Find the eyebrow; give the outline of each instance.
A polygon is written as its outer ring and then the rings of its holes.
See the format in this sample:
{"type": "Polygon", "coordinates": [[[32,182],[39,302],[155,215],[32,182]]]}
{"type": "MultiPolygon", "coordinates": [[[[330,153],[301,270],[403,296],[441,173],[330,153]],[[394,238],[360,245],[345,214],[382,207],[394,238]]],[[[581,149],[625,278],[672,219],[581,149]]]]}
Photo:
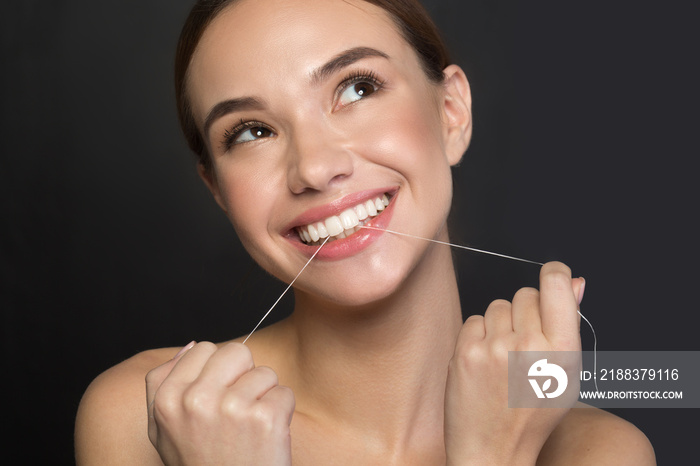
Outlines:
{"type": "MultiPolygon", "coordinates": [[[[319,85],[333,74],[342,69],[362,59],[373,57],[378,57],[389,59],[387,54],[376,49],[368,47],[356,47],[341,52],[326,63],[320,67],[312,71],[310,75],[312,85],[319,85]]],[[[264,103],[255,97],[243,97],[239,98],[229,99],[218,103],[211,109],[204,120],[203,128],[203,132],[206,136],[214,121],[230,113],[246,110],[261,110],[265,108],[264,103]]]]}
{"type": "Polygon", "coordinates": [[[205,119],[203,126],[204,134],[207,135],[213,122],[227,114],[244,110],[260,110],[264,108],[264,104],[259,100],[253,97],[244,97],[226,100],[218,103],[210,110],[205,119]]]}
{"type": "Polygon", "coordinates": [[[389,56],[383,52],[369,47],[356,47],[347,50],[337,55],[325,64],[311,73],[311,80],[312,84],[317,85],[321,83],[334,73],[364,58],[379,57],[389,59],[389,56]]]}

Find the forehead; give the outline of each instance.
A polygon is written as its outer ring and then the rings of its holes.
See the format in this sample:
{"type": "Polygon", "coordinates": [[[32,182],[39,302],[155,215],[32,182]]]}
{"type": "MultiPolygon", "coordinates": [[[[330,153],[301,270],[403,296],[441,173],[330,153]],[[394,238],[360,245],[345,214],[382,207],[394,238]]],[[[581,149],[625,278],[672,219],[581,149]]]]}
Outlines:
{"type": "Polygon", "coordinates": [[[404,41],[390,16],[380,7],[358,0],[239,0],[216,17],[204,33],[193,56],[189,72],[189,92],[198,120],[204,110],[220,100],[241,95],[253,95],[272,91],[290,81],[309,77],[313,71],[340,52],[356,47],[372,47],[384,52],[397,62],[409,61],[412,50],[404,41]]]}

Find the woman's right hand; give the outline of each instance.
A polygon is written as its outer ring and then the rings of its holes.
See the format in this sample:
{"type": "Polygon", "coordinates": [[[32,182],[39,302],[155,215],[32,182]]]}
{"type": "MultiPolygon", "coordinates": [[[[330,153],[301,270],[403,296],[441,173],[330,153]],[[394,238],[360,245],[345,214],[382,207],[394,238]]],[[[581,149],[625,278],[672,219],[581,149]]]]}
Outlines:
{"type": "Polygon", "coordinates": [[[290,425],[295,406],[294,396],[291,389],[279,385],[277,375],[269,367],[255,367],[250,350],[240,343],[230,343],[220,348],[209,342],[188,345],[173,359],[149,372],[146,378],[149,438],[166,465],[222,464],[291,465],[290,425]]]}

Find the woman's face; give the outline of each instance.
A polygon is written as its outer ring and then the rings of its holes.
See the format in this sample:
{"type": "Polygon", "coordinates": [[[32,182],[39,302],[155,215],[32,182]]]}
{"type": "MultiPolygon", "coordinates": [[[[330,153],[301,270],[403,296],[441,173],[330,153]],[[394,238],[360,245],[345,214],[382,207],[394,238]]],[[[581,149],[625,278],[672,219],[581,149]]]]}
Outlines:
{"type": "MultiPolygon", "coordinates": [[[[282,280],[290,281],[318,247],[304,243],[302,230],[325,234],[319,222],[333,235],[339,222],[347,226],[362,219],[372,225],[424,237],[446,237],[444,226],[451,201],[451,165],[460,160],[469,138],[468,89],[464,80],[461,105],[454,86],[429,83],[412,48],[402,38],[390,17],[380,8],[357,0],[240,0],[222,12],[206,30],[192,59],[188,88],[194,115],[210,151],[213,170],[202,175],[234,226],[245,248],[261,266],[282,280]],[[391,203],[382,211],[373,212],[369,204],[385,196],[391,203]]],[[[296,284],[298,289],[341,304],[358,305],[381,299],[396,290],[421,262],[428,243],[371,230],[361,230],[342,238],[350,229],[326,244],[296,284]]],[[[461,71],[451,66],[450,73],[460,79],[461,71]]]]}

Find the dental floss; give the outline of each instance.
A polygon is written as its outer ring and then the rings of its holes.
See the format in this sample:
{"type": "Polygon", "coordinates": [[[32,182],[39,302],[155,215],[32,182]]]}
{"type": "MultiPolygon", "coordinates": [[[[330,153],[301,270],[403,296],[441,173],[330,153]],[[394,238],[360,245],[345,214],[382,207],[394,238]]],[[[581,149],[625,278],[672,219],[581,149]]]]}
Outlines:
{"type": "MultiPolygon", "coordinates": [[[[417,236],[405,233],[402,233],[387,229],[383,229],[364,225],[360,228],[383,231],[397,235],[414,238],[449,246],[469,250],[475,252],[492,255],[500,257],[533,264],[543,266],[543,263],[515,257],[493,252],[465,246],[417,236]]],[[[577,308],[577,313],[584,319],[589,326],[593,334],[594,342],[594,382],[596,390],[598,392],[597,379],[597,357],[597,337],[594,328],[589,320],[577,308]]]]}
{"type": "Polygon", "coordinates": [[[284,291],[275,302],[249,334],[242,343],[245,344],[248,340],[276,306],[282,298],[289,290],[301,274],[309,264],[313,260],[317,254],[330,238],[329,235],[318,248],[306,263],[284,291]]]}
{"type": "MultiPolygon", "coordinates": [[[[472,251],[480,253],[492,255],[504,258],[533,264],[542,266],[545,264],[538,262],[479,249],[470,247],[412,235],[406,233],[402,233],[387,229],[382,229],[369,226],[361,226],[361,228],[375,230],[383,231],[401,236],[409,237],[472,251]]],[[[318,248],[283,292],[245,339],[243,345],[249,339],[293,285],[297,279],[325,244],[327,243],[331,236],[329,235],[318,248]]],[[[591,329],[594,340],[594,374],[597,374],[597,337],[594,328],[589,320],[577,308],[577,313],[584,319],[591,329]]],[[[594,377],[594,384],[598,392],[597,377],[594,377]]]]}
{"type": "Polygon", "coordinates": [[[587,322],[592,331],[594,340],[594,378],[594,383],[597,393],[599,390],[597,384],[597,339],[595,331],[592,325],[588,319],[577,309],[578,314],[587,322]]]}
{"type": "Polygon", "coordinates": [[[488,254],[509,259],[515,260],[542,266],[544,265],[543,263],[515,257],[501,254],[465,246],[454,244],[432,239],[424,238],[409,234],[393,231],[388,229],[384,229],[368,226],[361,226],[361,228],[375,230],[384,231],[398,235],[424,240],[436,243],[481,253],[488,254]]]}

